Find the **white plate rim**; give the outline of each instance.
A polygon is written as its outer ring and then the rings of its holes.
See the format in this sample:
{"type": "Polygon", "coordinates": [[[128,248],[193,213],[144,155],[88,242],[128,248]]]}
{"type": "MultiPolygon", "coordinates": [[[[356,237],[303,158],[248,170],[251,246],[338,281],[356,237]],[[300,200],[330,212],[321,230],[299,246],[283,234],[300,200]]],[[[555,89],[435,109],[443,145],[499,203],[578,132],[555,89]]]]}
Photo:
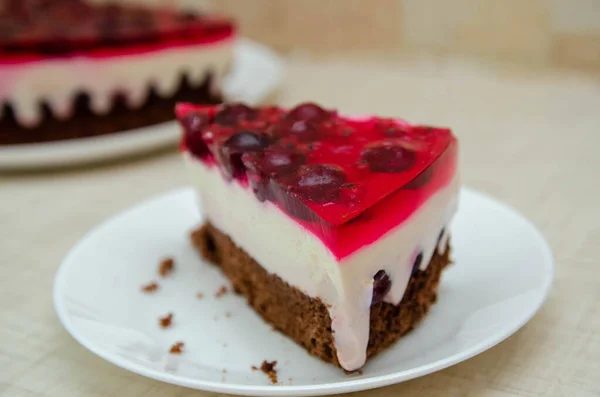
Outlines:
{"type": "MultiPolygon", "coordinates": [[[[106,135],[51,142],[0,146],[0,171],[39,169],[45,167],[54,167],[77,166],[113,160],[130,156],[140,155],[171,146],[175,146],[179,139],[179,134],[175,120],[106,135]]],[[[243,101],[256,106],[266,100],[283,82],[285,75],[285,67],[283,59],[271,49],[250,39],[241,38],[236,41],[234,52],[234,63],[231,72],[223,81],[223,94],[225,101],[243,101]]]]}
{"type": "Polygon", "coordinates": [[[467,187],[462,187],[462,192],[491,202],[505,210],[511,212],[525,222],[531,230],[541,249],[546,276],[542,292],[538,297],[530,312],[509,328],[504,328],[498,332],[492,334],[482,341],[461,352],[441,360],[397,373],[375,376],[369,378],[344,381],[327,384],[309,385],[269,385],[265,386],[228,384],[227,382],[219,382],[200,380],[193,381],[160,371],[138,366],[127,361],[116,358],[98,348],[76,332],[71,324],[67,310],[63,304],[61,288],[68,267],[63,265],[76,253],[77,249],[97,231],[115,219],[143,206],[147,206],[170,195],[177,195],[190,190],[190,187],[181,187],[146,199],[109,217],[88,231],[68,252],[55,276],[53,291],[53,302],[58,318],[67,331],[74,339],[91,352],[111,363],[130,372],[167,383],[199,390],[237,395],[258,396],[277,396],[292,395],[296,396],[327,395],[367,390],[391,385],[413,379],[439,371],[469,359],[499,344],[522,328],[539,310],[546,300],[551,289],[555,272],[555,263],[550,247],[540,231],[531,221],[514,208],[486,193],[467,187]]]}

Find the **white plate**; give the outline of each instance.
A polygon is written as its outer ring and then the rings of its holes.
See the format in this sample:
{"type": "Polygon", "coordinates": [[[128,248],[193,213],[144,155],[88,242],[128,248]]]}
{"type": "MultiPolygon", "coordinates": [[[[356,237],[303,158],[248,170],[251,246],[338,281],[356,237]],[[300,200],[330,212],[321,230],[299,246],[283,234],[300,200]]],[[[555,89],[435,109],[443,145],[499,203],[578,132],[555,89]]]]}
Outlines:
{"type": "MultiPolygon", "coordinates": [[[[101,136],[54,142],[31,144],[0,146],[0,169],[19,169],[79,165],[145,153],[175,144],[179,138],[179,131],[175,122],[168,122],[123,132],[101,136]]],[[[283,60],[267,47],[246,39],[241,39],[235,49],[232,70],[223,82],[223,96],[228,101],[242,101],[257,105],[266,99],[282,82],[284,75],[283,60]]]]}
{"type": "Polygon", "coordinates": [[[94,229],[73,248],[64,261],[56,277],[54,291],[55,308],[62,323],[75,339],[94,353],[123,368],[148,377],[179,385],[218,392],[249,395],[318,395],[357,391],[396,383],[434,372],[467,359],[497,344],[515,332],[529,320],[542,304],[549,290],[553,274],[553,261],[549,247],[532,224],[507,206],[472,190],[463,189],[460,210],[452,226],[454,265],[444,273],[438,301],[422,324],[392,347],[369,362],[361,374],[347,375],[340,370],[320,361],[264,323],[246,304],[243,298],[230,294],[218,299],[213,294],[226,280],[215,267],[202,262],[189,243],[187,233],[200,222],[192,190],[185,188],[154,198],[116,216],[94,229]],[[142,294],[140,285],[155,279],[159,258],[173,255],[177,267],[171,278],[159,280],[160,288],[155,294],[142,294]],[[270,385],[265,375],[251,370],[252,365],[259,365],[265,360],[276,360],[280,385],[270,385]],[[158,317],[171,311],[175,314],[173,327],[166,330],[158,328],[158,317]],[[185,341],[185,351],[180,357],[166,353],[173,342],[185,341]],[[196,299],[196,292],[204,292],[204,299],[196,299]]]}

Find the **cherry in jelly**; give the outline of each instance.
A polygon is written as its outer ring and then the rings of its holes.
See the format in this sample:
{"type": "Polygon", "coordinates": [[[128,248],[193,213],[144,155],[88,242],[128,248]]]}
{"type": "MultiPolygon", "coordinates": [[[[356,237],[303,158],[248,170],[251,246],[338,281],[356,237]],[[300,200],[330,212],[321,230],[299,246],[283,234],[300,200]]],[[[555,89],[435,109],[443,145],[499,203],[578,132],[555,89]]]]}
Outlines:
{"type": "Polygon", "coordinates": [[[285,174],[292,172],[305,163],[306,159],[302,153],[293,147],[289,148],[278,145],[274,145],[260,152],[245,154],[242,158],[244,165],[248,168],[269,176],[273,176],[285,174]]]}
{"type": "Polygon", "coordinates": [[[209,152],[208,148],[201,136],[202,129],[209,123],[209,118],[206,114],[198,112],[190,112],[181,118],[180,121],[183,127],[187,140],[188,149],[194,154],[200,157],[205,157],[209,152]]]}
{"type": "Polygon", "coordinates": [[[330,113],[317,105],[313,103],[305,103],[299,105],[291,110],[288,114],[288,119],[293,121],[316,122],[320,122],[326,120],[330,117],[330,113]]]}
{"type": "Polygon", "coordinates": [[[290,132],[298,141],[303,142],[308,142],[312,141],[317,140],[319,136],[318,134],[317,127],[312,123],[308,121],[300,120],[293,123],[290,128],[290,132]]]}
{"type": "Polygon", "coordinates": [[[312,164],[299,167],[295,176],[294,184],[291,190],[300,197],[318,203],[325,203],[335,201],[339,196],[341,187],[346,181],[346,176],[342,169],[334,165],[320,164],[312,164]]]}
{"type": "Polygon", "coordinates": [[[279,145],[273,145],[260,152],[246,153],[242,156],[242,162],[247,169],[250,183],[258,199],[263,201],[272,197],[273,195],[269,188],[271,178],[292,173],[306,162],[306,157],[299,151],[292,147],[290,148],[279,145]]]}
{"type": "Polygon", "coordinates": [[[396,172],[400,172],[408,170],[415,164],[416,156],[414,152],[406,148],[399,145],[394,145],[382,144],[367,148],[362,153],[361,157],[373,172],[387,172],[391,173],[396,172]]]}
{"type": "Polygon", "coordinates": [[[255,118],[257,114],[255,110],[245,105],[241,104],[232,104],[226,106],[216,114],[214,118],[214,122],[221,125],[231,126],[245,120],[251,120],[255,118]]]}
{"type": "Polygon", "coordinates": [[[222,146],[224,150],[226,150],[230,153],[238,153],[259,151],[264,147],[268,145],[268,138],[264,136],[248,131],[242,131],[233,135],[224,142],[222,146]]]}
{"type": "Polygon", "coordinates": [[[180,121],[183,127],[186,134],[200,134],[203,128],[208,125],[210,121],[209,117],[205,114],[200,112],[190,112],[183,117],[180,121]]]}
{"type": "Polygon", "coordinates": [[[244,173],[244,166],[241,159],[243,153],[259,151],[268,145],[268,139],[266,136],[257,134],[249,131],[240,131],[228,138],[220,147],[221,159],[227,175],[230,177],[241,177],[244,173]]]}

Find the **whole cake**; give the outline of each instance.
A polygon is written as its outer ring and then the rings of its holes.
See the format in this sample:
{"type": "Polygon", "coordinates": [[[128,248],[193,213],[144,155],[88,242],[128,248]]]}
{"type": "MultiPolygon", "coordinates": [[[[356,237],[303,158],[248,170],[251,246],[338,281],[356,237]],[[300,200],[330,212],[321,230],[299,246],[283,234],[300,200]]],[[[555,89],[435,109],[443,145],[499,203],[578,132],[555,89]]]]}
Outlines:
{"type": "Polygon", "coordinates": [[[228,20],[194,13],[163,9],[146,9],[138,6],[106,5],[93,5],[80,0],[3,0],[0,4],[0,145],[50,141],[106,134],[173,120],[173,107],[177,101],[192,101],[209,104],[220,103],[220,82],[232,60],[232,48],[235,37],[235,26],[228,20]]]}
{"type": "Polygon", "coordinates": [[[441,272],[450,262],[448,226],[456,210],[459,191],[457,164],[457,142],[450,130],[410,124],[400,119],[344,116],[310,102],[288,110],[277,107],[252,108],[239,104],[213,106],[177,105],[176,113],[183,130],[182,149],[190,174],[199,196],[206,223],[192,234],[192,240],[203,256],[221,267],[237,292],[246,296],[249,303],[265,320],[303,346],[311,353],[348,371],[360,369],[368,358],[388,347],[422,319],[434,301],[441,272]]]}

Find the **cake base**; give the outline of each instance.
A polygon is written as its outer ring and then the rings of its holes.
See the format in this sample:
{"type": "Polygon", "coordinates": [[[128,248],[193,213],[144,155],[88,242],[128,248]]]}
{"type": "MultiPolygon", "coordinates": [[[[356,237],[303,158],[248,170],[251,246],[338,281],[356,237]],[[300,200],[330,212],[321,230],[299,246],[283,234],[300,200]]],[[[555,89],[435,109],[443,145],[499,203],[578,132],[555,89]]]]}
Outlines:
{"type": "Polygon", "coordinates": [[[23,127],[17,123],[11,104],[5,104],[0,121],[0,145],[10,145],[56,141],[96,136],[125,131],[157,124],[175,119],[174,108],[177,102],[193,102],[201,104],[216,104],[221,103],[221,97],[212,94],[210,89],[211,77],[207,76],[204,82],[198,86],[192,86],[187,78],[183,77],[179,86],[174,94],[166,98],[157,95],[154,89],[148,88],[150,92],[146,101],[140,108],[132,109],[127,106],[124,96],[116,96],[113,101],[111,110],[105,115],[96,115],[90,108],[90,96],[86,93],[81,93],[75,97],[73,114],[70,118],[63,120],[56,118],[46,104],[41,103],[43,110],[43,116],[41,122],[33,128],[23,127]]]}
{"type": "MultiPolygon", "coordinates": [[[[244,295],[252,308],[267,322],[305,348],[310,353],[341,368],[338,361],[331,328],[331,321],[326,305],[319,300],[309,297],[274,274],[270,274],[250,256],[241,249],[226,235],[209,223],[192,232],[191,238],[194,245],[205,259],[221,267],[224,274],[229,278],[236,293],[244,295]]],[[[369,343],[367,349],[367,359],[388,347],[409,331],[413,329],[426,314],[429,308],[436,300],[436,293],[442,270],[451,262],[449,258],[450,250],[448,245],[444,254],[435,253],[426,271],[418,271],[412,276],[401,303],[397,306],[383,302],[371,306],[369,343]]]]}

